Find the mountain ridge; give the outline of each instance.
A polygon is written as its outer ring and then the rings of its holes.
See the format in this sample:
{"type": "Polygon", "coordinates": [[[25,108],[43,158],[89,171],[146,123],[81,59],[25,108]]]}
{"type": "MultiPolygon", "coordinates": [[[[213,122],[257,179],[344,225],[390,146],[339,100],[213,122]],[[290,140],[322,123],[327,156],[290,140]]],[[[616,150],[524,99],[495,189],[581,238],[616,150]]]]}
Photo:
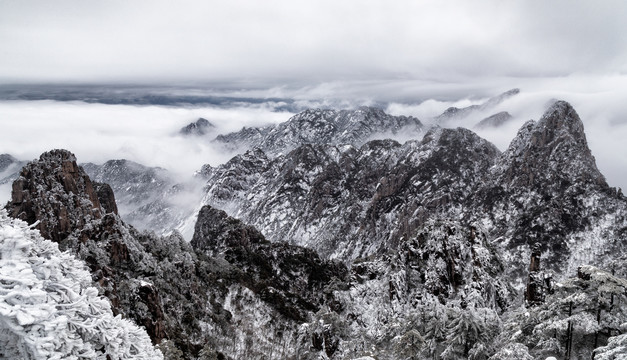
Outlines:
{"type": "MultiPolygon", "coordinates": [[[[312,143],[307,141],[284,153],[254,148],[217,167],[205,166],[197,174],[206,184],[198,216],[186,219],[194,233],[189,243],[176,231],[165,237],[133,229],[114,210],[116,191],[92,181],[70,152],[55,149],[25,167],[9,208],[57,240],[61,246],[87,261],[96,287],[110,300],[114,311],[144,326],[154,343],[159,343],[166,358],[326,358],[473,358],[488,359],[561,357],[571,353],[580,358],[609,359],[624,340],[627,296],[623,253],[627,237],[627,198],[606,183],[587,144],[583,124],[572,105],[557,100],[538,121],[527,121],[504,152],[468,129],[431,127],[420,138],[401,143],[391,139],[367,141],[361,145],[312,143]],[[532,296],[522,296],[525,286],[532,296]]],[[[312,121],[323,114],[313,110],[305,116],[312,121]]]]}

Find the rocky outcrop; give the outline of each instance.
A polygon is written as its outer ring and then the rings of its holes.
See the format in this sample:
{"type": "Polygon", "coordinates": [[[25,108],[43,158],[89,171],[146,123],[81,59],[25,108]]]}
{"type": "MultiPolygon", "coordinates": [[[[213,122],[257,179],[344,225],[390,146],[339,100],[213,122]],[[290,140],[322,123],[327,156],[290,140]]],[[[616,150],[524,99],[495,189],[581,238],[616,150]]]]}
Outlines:
{"type": "Polygon", "coordinates": [[[115,198],[113,190],[109,184],[104,183],[92,182],[93,186],[95,190],[100,203],[106,213],[111,213],[118,214],[117,204],[115,198]]]}
{"type": "Polygon", "coordinates": [[[9,208],[17,215],[31,215],[33,223],[39,221],[48,236],[58,241],[61,249],[69,251],[85,261],[100,292],[110,300],[113,312],[144,326],[154,344],[163,343],[168,354],[179,352],[186,359],[196,358],[199,353],[220,358],[242,358],[266,356],[293,357],[305,340],[299,335],[300,327],[333,296],[325,290],[331,282],[345,281],[348,270],[341,264],[320,259],[314,251],[281,243],[269,244],[256,229],[228,216],[223,212],[208,208],[202,211],[193,244],[195,249],[176,233],[168,237],[158,237],[150,233],[141,233],[121,220],[115,211],[115,201],[110,186],[93,182],[76,163],[74,155],[64,150],[53,150],[27,165],[14,187],[23,190],[14,192],[9,208]],[[71,219],[58,228],[53,219],[71,219]],[[97,211],[98,216],[85,216],[86,209],[97,211]],[[265,316],[273,320],[259,323],[257,316],[265,316]],[[64,209],[60,212],[42,212],[37,209],[64,209]],[[79,208],[73,204],[85,204],[79,208]]]}
{"type": "Polygon", "coordinates": [[[538,243],[531,247],[531,256],[529,268],[529,272],[526,289],[524,295],[526,306],[534,306],[544,303],[547,294],[552,293],[552,279],[551,274],[542,271],[540,266],[541,258],[541,247],[538,243]]]}
{"type": "Polygon", "coordinates": [[[358,149],[352,146],[315,145],[311,144],[300,146],[288,154],[269,161],[264,153],[259,150],[236,157],[223,166],[206,169],[207,187],[203,202],[223,210],[255,226],[272,241],[287,239],[294,244],[313,248],[323,256],[351,259],[382,252],[397,247],[402,236],[409,236],[434,213],[448,211],[452,204],[469,201],[470,190],[477,187],[500,153],[495,147],[468,130],[435,128],[426,134],[422,141],[410,141],[402,145],[392,140],[375,140],[367,143],[358,149]]]}
{"type": "Polygon", "coordinates": [[[196,228],[191,244],[196,251],[223,258],[232,265],[243,270],[242,282],[283,315],[296,321],[303,322],[308,318],[307,311],[318,311],[325,301],[322,291],[332,281],[346,282],[348,271],[341,263],[323,260],[312,250],[279,242],[270,243],[255,228],[229,216],[223,211],[206,206],[201,209],[198,218],[196,228]]]}
{"type": "Polygon", "coordinates": [[[44,237],[58,242],[64,239],[76,228],[81,228],[91,221],[99,219],[103,216],[104,212],[96,192],[91,181],[82,168],[77,165],[75,156],[66,150],[55,150],[42,154],[40,158],[30,163],[23,168],[18,179],[13,183],[12,198],[6,207],[10,216],[21,219],[30,224],[38,223],[36,227],[44,237]]]}
{"type": "MultiPolygon", "coordinates": [[[[526,267],[523,259],[529,258],[529,248],[536,243],[540,244],[547,269],[553,270],[561,276],[573,274],[579,264],[586,262],[600,265],[606,259],[610,248],[614,248],[624,241],[627,227],[627,201],[617,190],[609,187],[598,169],[587,143],[582,121],[571,105],[563,101],[557,101],[550,106],[539,121],[528,121],[520,130],[507,149],[496,162],[483,186],[475,192],[473,209],[481,209],[482,214],[474,215],[483,218],[490,224],[494,236],[506,239],[516,265],[511,267],[522,270],[526,267]],[[607,234],[599,237],[599,231],[607,234]]],[[[521,271],[518,276],[525,277],[521,271]]]]}
{"type": "Polygon", "coordinates": [[[591,183],[601,186],[607,186],[604,177],[599,171],[587,143],[582,121],[571,105],[564,101],[557,101],[549,108],[538,122],[530,121],[523,126],[503,156],[499,170],[501,174],[499,181],[505,186],[527,186],[531,187],[549,185],[566,186],[560,182],[575,180],[580,183],[591,183]]]}
{"type": "Polygon", "coordinates": [[[225,252],[227,249],[235,247],[249,247],[254,244],[269,243],[262,234],[253,227],[245,224],[238,220],[230,217],[223,211],[208,206],[204,206],[199,213],[195,228],[194,235],[190,243],[195,250],[204,251],[214,256],[225,252]]]}

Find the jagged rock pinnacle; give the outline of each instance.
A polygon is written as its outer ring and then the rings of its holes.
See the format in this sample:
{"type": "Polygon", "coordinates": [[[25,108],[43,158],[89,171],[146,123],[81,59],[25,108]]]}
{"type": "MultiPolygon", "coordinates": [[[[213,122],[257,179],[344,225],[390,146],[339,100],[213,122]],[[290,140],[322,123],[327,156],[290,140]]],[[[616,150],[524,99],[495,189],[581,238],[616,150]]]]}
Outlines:
{"type": "Polygon", "coordinates": [[[31,162],[23,168],[18,178],[13,184],[12,197],[7,207],[10,216],[21,219],[31,224],[39,221],[37,227],[43,236],[54,241],[61,241],[75,229],[83,226],[93,219],[99,219],[107,212],[101,205],[98,195],[91,181],[82,168],[77,165],[75,156],[70,151],[57,149],[42,154],[39,159],[31,162]]]}
{"type": "Polygon", "coordinates": [[[504,154],[501,162],[504,168],[499,169],[503,175],[503,183],[507,186],[540,185],[544,183],[557,184],[556,177],[569,182],[588,182],[607,187],[603,176],[599,171],[587,143],[583,124],[579,116],[571,105],[564,101],[557,101],[552,104],[539,121],[528,121],[521,129],[504,154]]]}

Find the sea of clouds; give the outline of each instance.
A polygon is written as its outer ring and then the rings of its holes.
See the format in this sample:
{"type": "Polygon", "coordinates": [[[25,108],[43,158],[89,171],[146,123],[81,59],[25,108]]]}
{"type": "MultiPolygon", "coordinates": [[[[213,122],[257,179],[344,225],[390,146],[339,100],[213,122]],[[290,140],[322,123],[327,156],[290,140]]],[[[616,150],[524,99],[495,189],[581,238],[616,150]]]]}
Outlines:
{"type": "MultiPolygon", "coordinates": [[[[286,110],[284,105],[273,101],[252,103],[234,102],[228,106],[204,106],[114,105],[76,101],[60,101],[44,100],[30,101],[12,100],[0,102],[0,153],[8,153],[21,160],[30,160],[51,149],[62,148],[72,151],[81,163],[90,162],[101,164],[110,159],[128,159],[144,165],[163,167],[182,179],[189,178],[206,163],[214,166],[228,161],[234,154],[224,152],[222,148],[211,144],[211,140],[217,135],[239,130],[243,127],[262,126],[287,121],[297,110],[286,110]],[[204,137],[186,137],[179,134],[179,129],[201,117],[208,119],[216,128],[204,137]]],[[[561,99],[571,102],[583,120],[589,145],[600,169],[611,186],[627,188],[627,119],[627,104],[624,100],[625,91],[615,91],[624,87],[624,76],[600,78],[577,78],[523,83],[519,94],[504,101],[496,107],[447,124],[470,128],[504,151],[522,124],[530,119],[539,119],[550,100],[561,99]],[[507,111],[515,117],[504,126],[497,128],[473,129],[474,125],[484,118],[500,111],[507,111]]],[[[447,97],[445,88],[431,90],[437,97],[429,98],[427,88],[406,86],[395,96],[403,101],[393,101],[389,83],[371,84],[368,91],[358,85],[337,83],[302,89],[273,88],[262,92],[255,90],[254,96],[264,95],[287,97],[293,100],[292,109],[312,107],[352,108],[363,105],[379,106],[393,115],[414,115],[427,124],[449,107],[463,107],[484,102],[491,96],[509,89],[502,85],[489,91],[482,90],[476,95],[460,96],[458,92],[449,92],[447,97]],[[376,97],[377,92],[386,96],[376,97]]],[[[9,199],[10,184],[0,185],[0,202],[9,199]]]]}

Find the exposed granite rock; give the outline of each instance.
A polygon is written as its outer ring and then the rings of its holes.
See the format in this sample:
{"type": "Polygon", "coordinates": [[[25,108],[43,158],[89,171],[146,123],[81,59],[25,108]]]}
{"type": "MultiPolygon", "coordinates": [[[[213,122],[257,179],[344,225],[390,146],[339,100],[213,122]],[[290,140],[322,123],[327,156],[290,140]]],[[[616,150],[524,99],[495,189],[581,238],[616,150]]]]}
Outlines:
{"type": "MultiPolygon", "coordinates": [[[[494,238],[500,238],[512,254],[509,268],[524,287],[529,246],[537,242],[542,245],[546,267],[562,276],[575,270],[578,263],[591,256],[594,264],[601,264],[611,252],[602,243],[617,250],[627,235],[627,203],[620,192],[607,186],[587,145],[581,119],[567,102],[555,102],[539,120],[526,123],[505,153],[501,154],[493,145],[466,129],[444,129],[436,127],[428,131],[421,141],[409,141],[403,144],[390,140],[368,142],[361,147],[312,144],[303,145],[284,155],[271,159],[261,149],[237,156],[225,165],[205,168],[206,192],[202,202],[221,209],[256,227],[271,241],[287,239],[294,244],[313,248],[323,257],[350,260],[396,249],[402,238],[411,237],[426,221],[435,217],[461,219],[466,223],[483,222],[494,238]],[[613,235],[599,237],[599,231],[613,235]]],[[[191,229],[194,221],[191,217],[181,229],[191,229]]]]}
{"type": "Polygon", "coordinates": [[[228,249],[234,247],[249,247],[254,244],[265,243],[269,243],[259,231],[253,227],[244,224],[239,220],[229,217],[224,211],[213,208],[209,206],[204,206],[199,213],[195,228],[194,235],[190,243],[193,248],[199,251],[204,251],[214,256],[222,253],[228,249]]]}
{"type": "Polygon", "coordinates": [[[40,221],[36,227],[44,237],[57,242],[67,237],[74,229],[83,227],[92,220],[100,219],[104,212],[91,181],[82,168],[77,165],[75,155],[65,150],[55,150],[42,154],[40,158],[30,163],[23,168],[18,179],[13,183],[12,198],[6,207],[10,216],[21,219],[30,224],[40,221]]]}
{"type": "Polygon", "coordinates": [[[118,214],[117,206],[114,194],[112,189],[110,185],[105,183],[93,182],[93,187],[94,187],[101,205],[106,213],[111,213],[118,214]]]}
{"type": "Polygon", "coordinates": [[[604,177],[599,171],[587,143],[582,121],[571,105],[564,101],[557,101],[549,108],[538,122],[530,121],[523,126],[503,156],[505,161],[504,168],[499,169],[503,173],[501,180],[505,186],[536,186],[542,183],[560,184],[553,177],[557,176],[563,180],[594,183],[601,186],[607,186],[604,177]]]}
{"type": "Polygon", "coordinates": [[[65,150],[56,150],[42,155],[40,160],[29,163],[14,188],[26,190],[14,192],[10,209],[19,209],[17,215],[31,214],[33,220],[45,225],[46,235],[56,239],[61,249],[73,252],[88,264],[95,284],[111,302],[113,312],[144,326],[155,345],[164,342],[188,359],[196,359],[201,352],[220,358],[273,357],[290,358],[303,346],[300,327],[333,296],[325,290],[332,281],[343,281],[347,276],[347,270],[342,264],[322,260],[311,250],[280,243],[271,244],[255,229],[227,216],[224,212],[207,209],[202,212],[194,245],[199,247],[196,251],[177,232],[168,237],[158,237],[150,233],[141,233],[123,222],[115,212],[115,199],[106,183],[93,185],[82,169],[76,165],[75,156],[65,150]],[[84,221],[67,221],[57,228],[47,225],[56,217],[63,219],[83,218],[84,221]],[[59,213],[34,211],[50,204],[66,210],[59,213]],[[269,317],[272,321],[258,323],[257,314],[269,317]],[[85,209],[97,211],[98,216],[84,216],[85,209]],[[208,256],[213,253],[220,256],[216,258],[208,256]],[[74,203],[86,204],[77,208],[74,203]]]}
{"type": "Polygon", "coordinates": [[[341,263],[323,260],[312,250],[280,242],[270,243],[255,228],[229,216],[223,211],[205,205],[200,211],[193,239],[191,244],[197,252],[222,257],[231,264],[243,270],[243,282],[252,290],[283,315],[296,321],[303,322],[308,318],[307,311],[318,311],[325,301],[322,291],[332,281],[343,281],[347,279],[348,271],[341,263]]]}
{"type": "Polygon", "coordinates": [[[563,101],[557,101],[549,107],[540,120],[526,122],[491,170],[482,187],[476,190],[474,198],[474,209],[481,209],[482,215],[477,214],[490,224],[494,236],[506,239],[516,265],[511,267],[520,270],[519,276],[524,277],[525,259],[529,258],[529,248],[536,243],[540,244],[547,269],[553,270],[560,276],[572,275],[582,260],[597,265],[602,264],[611,250],[627,238],[627,201],[617,190],[609,187],[598,169],[587,143],[582,121],[571,105],[563,101]],[[600,230],[606,234],[600,238],[597,234],[600,230]]]}
{"type": "Polygon", "coordinates": [[[410,141],[402,145],[392,140],[374,140],[357,149],[349,145],[341,146],[306,144],[270,162],[264,153],[258,150],[234,158],[226,164],[206,171],[207,191],[203,202],[224,210],[255,226],[272,241],[288,239],[294,244],[313,248],[323,256],[352,259],[386,251],[397,246],[402,236],[410,236],[432,213],[449,208],[449,204],[468,200],[470,188],[476,188],[500,153],[494,146],[468,130],[434,128],[420,141],[410,141]]]}

